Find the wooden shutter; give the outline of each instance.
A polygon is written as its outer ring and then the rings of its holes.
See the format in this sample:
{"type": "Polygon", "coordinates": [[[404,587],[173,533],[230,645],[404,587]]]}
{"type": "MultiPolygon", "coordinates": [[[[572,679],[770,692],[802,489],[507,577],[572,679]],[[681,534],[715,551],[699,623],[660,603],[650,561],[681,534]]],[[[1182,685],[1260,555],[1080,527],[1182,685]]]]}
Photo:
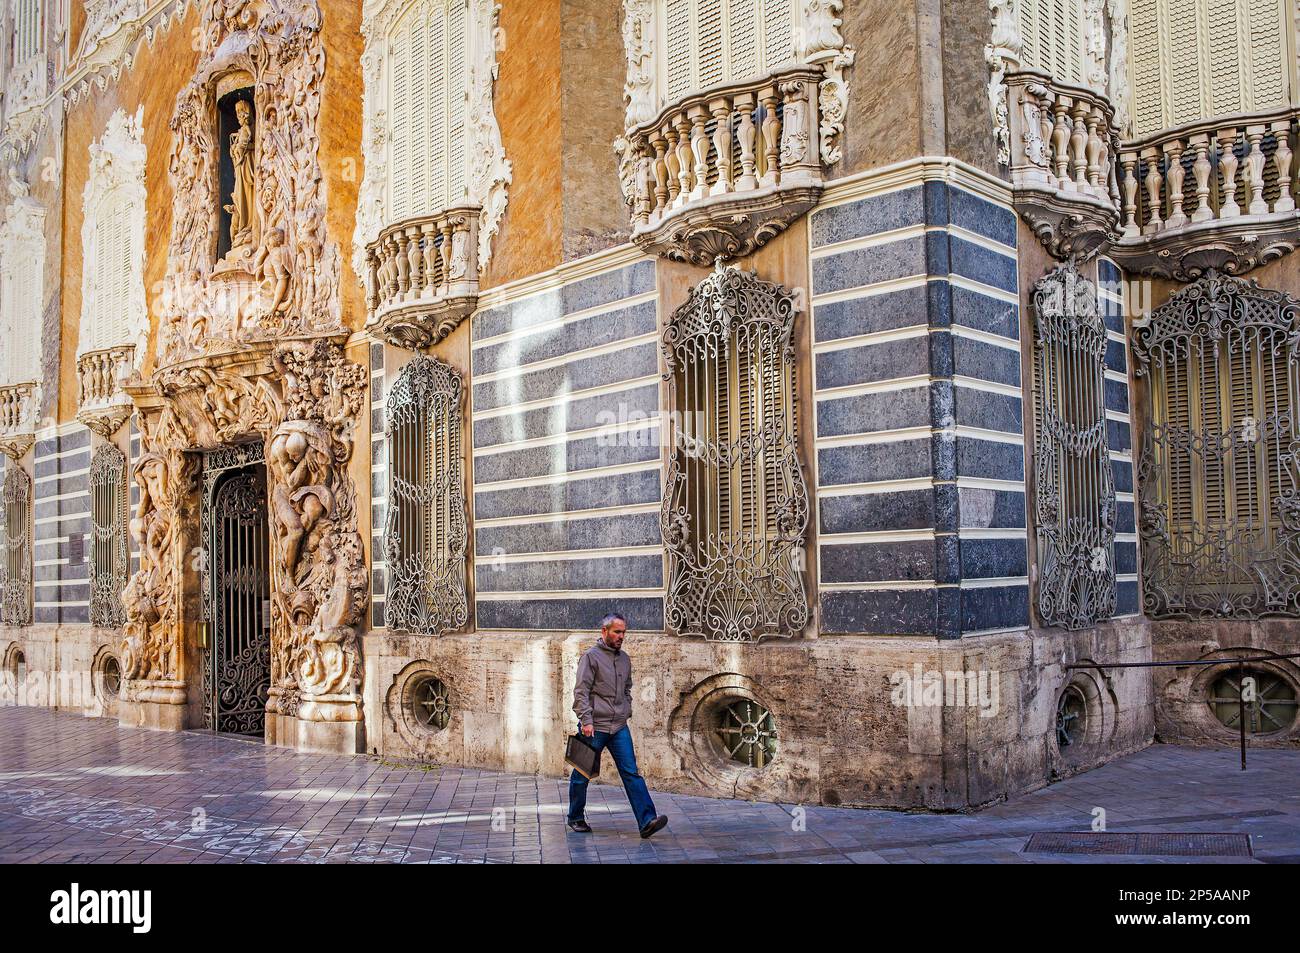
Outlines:
{"type": "Polygon", "coordinates": [[[1022,39],[1022,60],[1025,65],[1048,73],[1061,82],[1080,84],[1084,82],[1082,63],[1083,30],[1082,25],[1082,3],[1078,0],[1022,0],[1016,5],[1022,39]]]}
{"type": "Polygon", "coordinates": [[[659,34],[662,38],[660,54],[661,85],[666,101],[677,100],[688,91],[751,78],[793,60],[799,13],[795,0],[661,0],[659,34]]]}

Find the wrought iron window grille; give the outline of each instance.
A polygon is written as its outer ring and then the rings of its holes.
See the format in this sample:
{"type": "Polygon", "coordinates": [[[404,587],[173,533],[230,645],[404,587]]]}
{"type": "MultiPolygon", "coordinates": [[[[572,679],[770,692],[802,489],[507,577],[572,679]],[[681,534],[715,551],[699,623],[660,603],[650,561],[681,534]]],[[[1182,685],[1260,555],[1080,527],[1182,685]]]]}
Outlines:
{"type": "Polygon", "coordinates": [[[89,620],[92,625],[109,628],[119,628],[126,622],[121,596],[126,584],[129,567],[127,532],[127,488],[125,476],[126,465],[125,456],[112,444],[104,444],[97,449],[92,458],[89,479],[91,498],[91,555],[89,568],[90,584],[89,620]]]}
{"type": "Polygon", "coordinates": [[[3,502],[3,520],[0,524],[0,620],[7,625],[28,626],[32,620],[32,481],[29,475],[14,462],[6,465],[0,496],[3,502]]]}
{"type": "Polygon", "coordinates": [[[421,354],[405,365],[388,397],[386,419],[389,480],[384,545],[388,584],[384,607],[385,625],[391,630],[436,636],[463,627],[468,619],[465,575],[468,534],[462,455],[462,413],[464,394],[461,374],[445,362],[421,354]]]}
{"type": "Polygon", "coordinates": [[[661,530],[670,565],[664,615],[668,627],[680,635],[749,643],[768,636],[791,636],[803,630],[809,617],[804,577],[804,546],[810,507],[806,482],[798,454],[793,331],[797,308],[795,295],[782,287],[720,262],[713,273],[696,287],[668,323],[660,339],[672,393],[675,436],[662,503],[661,530]]]}

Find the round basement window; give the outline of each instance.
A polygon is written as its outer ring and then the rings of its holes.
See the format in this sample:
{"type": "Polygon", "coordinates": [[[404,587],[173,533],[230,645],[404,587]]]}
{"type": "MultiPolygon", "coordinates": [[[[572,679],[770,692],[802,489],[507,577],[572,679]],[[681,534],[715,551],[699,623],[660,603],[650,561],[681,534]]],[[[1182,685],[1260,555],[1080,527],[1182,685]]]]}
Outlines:
{"type": "Polygon", "coordinates": [[[1226,727],[1240,732],[1241,702],[1243,686],[1246,690],[1245,711],[1247,732],[1251,734],[1266,734],[1286,730],[1295,722],[1297,714],[1297,697],[1294,687],[1279,675],[1260,669],[1246,669],[1244,682],[1238,670],[1227,671],[1211,685],[1209,704],[1216,718],[1226,727]]]}
{"type": "Polygon", "coordinates": [[[412,692],[411,712],[416,724],[422,729],[429,732],[436,732],[445,729],[449,723],[451,714],[449,692],[445,684],[438,679],[433,677],[422,680],[412,692]]]}
{"type": "Polygon", "coordinates": [[[725,755],[732,760],[748,767],[763,768],[776,759],[778,743],[777,729],[773,715],[770,711],[752,699],[739,698],[723,703],[717,710],[717,721],[715,735],[725,755]]]}
{"type": "Polygon", "coordinates": [[[1058,699],[1056,718],[1056,735],[1058,748],[1062,749],[1081,742],[1086,736],[1088,717],[1088,708],[1087,699],[1081,687],[1072,683],[1063,691],[1058,699]]]}
{"type": "Polygon", "coordinates": [[[101,665],[100,676],[101,685],[106,698],[111,699],[116,698],[120,695],[122,677],[120,663],[116,655],[106,655],[101,665]]]}

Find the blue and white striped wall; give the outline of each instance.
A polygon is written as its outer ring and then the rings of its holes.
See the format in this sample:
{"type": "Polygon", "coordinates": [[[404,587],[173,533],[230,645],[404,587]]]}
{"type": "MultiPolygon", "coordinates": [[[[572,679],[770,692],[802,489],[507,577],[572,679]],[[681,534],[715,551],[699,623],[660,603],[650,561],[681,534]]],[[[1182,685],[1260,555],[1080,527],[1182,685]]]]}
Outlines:
{"type": "Polygon", "coordinates": [[[385,432],[385,365],[384,344],[376,342],[371,344],[369,350],[371,417],[371,483],[372,489],[371,512],[371,627],[384,628],[384,608],[386,589],[384,539],[385,511],[388,487],[387,458],[385,432]]]}
{"type": "Polygon", "coordinates": [[[1117,502],[1117,522],[1115,548],[1117,594],[1115,614],[1119,616],[1139,613],[1138,548],[1135,520],[1135,482],[1128,356],[1124,311],[1122,271],[1112,262],[1102,258],[1098,263],[1098,297],[1107,330],[1108,340],[1105,375],[1105,407],[1108,443],[1117,502]]]}
{"type": "Polygon", "coordinates": [[[35,442],[33,480],[34,500],[33,527],[34,623],[88,623],[89,607],[90,498],[88,488],[91,450],[89,431],[78,423],[40,434],[35,442]]]}
{"type": "Polygon", "coordinates": [[[829,191],[810,222],[819,580],[822,631],[957,635],[1026,625],[1028,619],[1024,462],[1015,217],[1003,185],[961,172],[950,163],[920,160],[829,191]]]}
{"type": "Polygon", "coordinates": [[[657,299],[654,261],[640,260],[494,306],[490,303],[471,318],[473,497],[475,547],[476,625],[483,630],[591,630],[606,612],[619,608],[636,629],[663,629],[663,559],[659,523],[662,476],[660,439],[657,299]]]}

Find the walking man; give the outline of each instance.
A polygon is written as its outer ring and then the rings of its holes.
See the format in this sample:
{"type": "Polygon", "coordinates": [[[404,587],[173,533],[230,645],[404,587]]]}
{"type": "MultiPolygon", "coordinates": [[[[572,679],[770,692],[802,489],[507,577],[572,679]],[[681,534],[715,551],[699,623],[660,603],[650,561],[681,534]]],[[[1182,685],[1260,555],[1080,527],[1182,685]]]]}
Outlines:
{"type": "MultiPolygon", "coordinates": [[[[630,658],[621,650],[627,627],[623,615],[613,613],[602,619],[600,639],[580,659],[574,691],[573,709],[578,718],[582,733],[589,738],[597,752],[606,748],[613,757],[638,824],[642,838],[648,838],[667,825],[667,817],[658,815],[643,778],[638,771],[628,721],[631,715],[632,699],[630,658]]],[[[591,829],[584,817],[589,780],[575,770],[570,779],[568,826],[575,832],[590,833],[591,829]]]]}

